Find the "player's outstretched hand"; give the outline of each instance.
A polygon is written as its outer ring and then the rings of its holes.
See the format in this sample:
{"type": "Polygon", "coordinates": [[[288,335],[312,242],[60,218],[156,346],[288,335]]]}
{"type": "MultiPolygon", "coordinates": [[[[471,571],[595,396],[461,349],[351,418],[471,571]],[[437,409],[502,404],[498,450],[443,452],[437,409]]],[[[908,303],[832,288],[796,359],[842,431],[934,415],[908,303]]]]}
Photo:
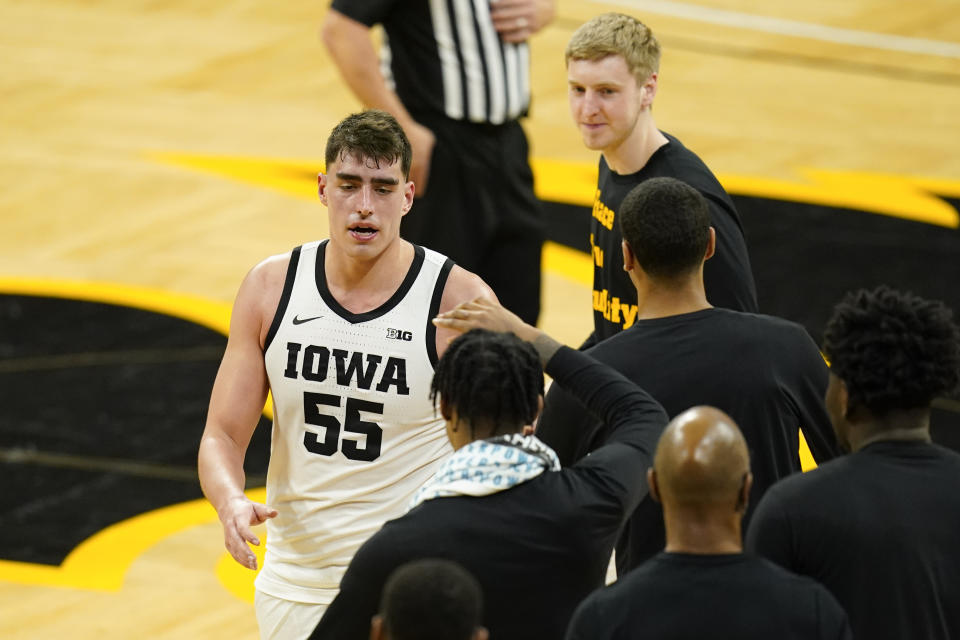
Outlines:
{"type": "Polygon", "coordinates": [[[235,560],[240,564],[252,570],[257,568],[256,558],[247,543],[259,546],[260,540],[251,530],[251,526],[261,524],[267,520],[276,516],[278,512],[274,509],[262,504],[253,502],[244,496],[238,496],[230,501],[219,515],[224,531],[225,546],[235,560]]]}
{"type": "Polygon", "coordinates": [[[524,340],[533,341],[540,335],[540,331],[524,322],[517,316],[499,304],[487,298],[481,297],[469,302],[461,303],[449,311],[437,316],[433,321],[437,326],[450,328],[460,332],[464,332],[477,328],[495,331],[512,333],[524,340]]]}

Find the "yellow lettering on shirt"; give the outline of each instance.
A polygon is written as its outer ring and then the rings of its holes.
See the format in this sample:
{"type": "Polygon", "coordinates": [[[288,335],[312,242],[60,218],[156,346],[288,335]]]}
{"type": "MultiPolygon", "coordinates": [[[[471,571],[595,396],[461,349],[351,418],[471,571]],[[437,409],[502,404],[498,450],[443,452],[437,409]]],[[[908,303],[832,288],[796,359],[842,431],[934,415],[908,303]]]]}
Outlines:
{"type": "Polygon", "coordinates": [[[593,306],[594,311],[601,313],[606,320],[615,324],[622,325],[622,329],[627,329],[634,325],[638,311],[638,306],[634,304],[631,305],[622,303],[619,298],[610,296],[608,289],[604,289],[599,291],[595,290],[592,292],[593,306]]]}
{"type": "Polygon", "coordinates": [[[600,222],[607,230],[612,230],[615,216],[614,212],[600,200],[601,194],[599,188],[596,192],[595,200],[592,212],[592,216],[600,222]]]}
{"type": "Polygon", "coordinates": [[[624,317],[623,324],[623,328],[626,329],[630,328],[635,322],[638,311],[638,305],[624,305],[621,307],[624,317]]]}
{"type": "Polygon", "coordinates": [[[593,290],[593,310],[603,313],[605,311],[608,293],[606,289],[599,291],[593,290]]]}
{"type": "Polygon", "coordinates": [[[591,252],[594,262],[595,266],[602,268],[604,260],[604,252],[602,248],[595,244],[595,236],[591,232],[590,237],[591,252]]]}

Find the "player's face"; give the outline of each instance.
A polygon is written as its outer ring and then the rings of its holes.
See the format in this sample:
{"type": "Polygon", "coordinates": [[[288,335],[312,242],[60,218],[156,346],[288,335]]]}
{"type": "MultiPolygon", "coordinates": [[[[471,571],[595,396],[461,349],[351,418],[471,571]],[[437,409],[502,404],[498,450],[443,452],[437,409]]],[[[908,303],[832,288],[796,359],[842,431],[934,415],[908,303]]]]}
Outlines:
{"type": "Polygon", "coordinates": [[[404,179],[399,160],[391,164],[351,155],[341,157],[327,168],[328,173],[319,175],[319,197],[328,208],[331,241],[351,256],[364,259],[375,258],[398,238],[401,218],[408,212],[413,203],[414,189],[413,183],[404,179]]]}
{"type": "Polygon", "coordinates": [[[629,71],[625,59],[620,55],[613,55],[597,60],[570,60],[568,66],[568,94],[571,114],[587,148],[604,152],[613,152],[625,142],[635,130],[641,113],[651,104],[655,86],[638,85],[635,75],[629,71]]]}

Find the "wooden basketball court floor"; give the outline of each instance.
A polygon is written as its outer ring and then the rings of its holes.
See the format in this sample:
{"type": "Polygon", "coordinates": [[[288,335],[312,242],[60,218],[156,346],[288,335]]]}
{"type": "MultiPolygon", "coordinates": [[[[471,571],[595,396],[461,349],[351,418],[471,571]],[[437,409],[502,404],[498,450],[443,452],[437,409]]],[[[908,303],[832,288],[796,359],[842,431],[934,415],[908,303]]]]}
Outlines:
{"type": "MultiPolygon", "coordinates": [[[[358,109],[317,39],[324,2],[139,0],[0,0],[0,294],[108,303],[156,312],[224,333],[233,295],[246,270],[260,259],[326,235],[325,212],[313,192],[326,134],[343,115],[358,109]]],[[[596,154],[583,148],[568,115],[562,50],[569,36],[582,21],[607,9],[632,13],[651,25],[665,49],[655,113],[659,126],[679,137],[713,168],[743,211],[763,310],[804,322],[816,337],[830,302],[848,288],[883,278],[956,304],[960,261],[957,232],[960,180],[960,9],[952,2],[738,0],[559,0],[556,21],[532,40],[534,105],[527,123],[539,194],[546,201],[581,207],[591,204],[596,154]]],[[[0,626],[2,638],[256,638],[250,576],[225,557],[214,511],[201,500],[172,503],[106,526],[66,552],[61,563],[26,562],[12,550],[26,543],[19,519],[0,517],[0,626]]],[[[542,327],[570,344],[587,335],[590,321],[589,262],[584,254],[554,241],[545,249],[542,327]]],[[[66,468],[65,457],[26,456],[4,407],[22,399],[5,383],[0,397],[0,467],[14,480],[1,513],[22,510],[43,467],[66,468]]],[[[125,468],[107,454],[78,463],[104,467],[123,478],[125,468]]],[[[0,350],[0,374],[17,375],[24,365],[0,350]]],[[[556,241],[572,208],[555,207],[556,241]]],[[[62,391],[38,378],[37,399],[62,391]]],[[[151,429],[149,413],[129,429],[151,429]]],[[[198,439],[203,415],[187,429],[198,439]]],[[[64,352],[85,353],[91,347],[77,343],[64,352]]]]}

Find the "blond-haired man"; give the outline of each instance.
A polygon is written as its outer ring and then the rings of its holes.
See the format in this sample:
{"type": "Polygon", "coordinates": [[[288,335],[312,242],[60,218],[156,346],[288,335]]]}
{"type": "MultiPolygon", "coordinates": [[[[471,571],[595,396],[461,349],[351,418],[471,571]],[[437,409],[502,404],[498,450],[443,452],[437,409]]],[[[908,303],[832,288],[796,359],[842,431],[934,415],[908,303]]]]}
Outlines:
{"type": "Polygon", "coordinates": [[[591,223],[590,240],[594,264],[594,332],[587,344],[602,340],[634,325],[637,311],[636,291],[622,267],[621,236],[617,212],[623,199],[633,186],[653,177],[672,177],[685,181],[702,193],[710,204],[711,224],[717,231],[717,255],[707,263],[704,275],[708,299],[713,305],[748,312],[757,312],[756,293],[741,222],[731,199],[703,161],[676,138],[658,129],[651,112],[659,81],[660,45],[649,28],[634,17],[617,13],[605,13],[582,25],[573,35],[565,51],[571,113],[587,148],[600,151],[599,176],[591,223]]]}

